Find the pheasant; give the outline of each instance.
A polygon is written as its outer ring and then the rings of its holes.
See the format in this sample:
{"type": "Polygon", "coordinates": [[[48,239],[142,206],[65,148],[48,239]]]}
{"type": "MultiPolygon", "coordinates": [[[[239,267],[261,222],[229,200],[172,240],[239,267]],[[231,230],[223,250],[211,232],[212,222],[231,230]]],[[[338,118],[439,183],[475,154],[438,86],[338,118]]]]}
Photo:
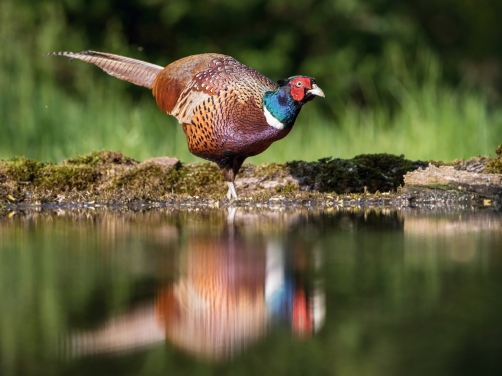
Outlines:
{"type": "Polygon", "coordinates": [[[64,56],[94,64],[112,76],[151,89],[158,105],[162,111],[174,116],[182,125],[190,152],[198,157],[217,163],[228,186],[227,199],[237,198],[234,181],[245,159],[263,152],[274,142],[283,138],[290,132],[303,105],[318,96],[324,97],[324,93],[316,83],[314,78],[306,76],[294,76],[276,83],[253,69],[226,55],[210,53],[189,56],[175,61],[164,68],[147,62],[112,54],[93,51],[77,52],[55,52],[47,55],[54,56],[64,56]]]}

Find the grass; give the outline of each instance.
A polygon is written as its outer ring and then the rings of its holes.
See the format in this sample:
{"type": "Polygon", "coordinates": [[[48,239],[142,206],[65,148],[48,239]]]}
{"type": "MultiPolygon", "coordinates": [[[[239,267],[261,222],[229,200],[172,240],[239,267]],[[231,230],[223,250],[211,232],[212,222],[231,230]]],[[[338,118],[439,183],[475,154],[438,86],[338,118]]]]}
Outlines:
{"type": "MultiPolygon", "coordinates": [[[[184,162],[200,161],[188,152],[183,131],[175,119],[162,113],[145,89],[144,94],[131,95],[130,84],[121,82],[82,62],[69,63],[65,58],[44,57],[43,53],[55,50],[83,50],[89,46],[76,32],[68,31],[56,4],[47,4],[42,10],[44,22],[35,33],[28,33],[10,20],[17,18],[20,7],[15,8],[9,0],[0,6],[0,41],[9,54],[0,54],[0,90],[4,95],[0,96],[0,158],[19,156],[54,162],[102,149],[121,151],[127,156],[140,160],[156,156],[176,156],[184,162]]],[[[502,109],[490,107],[485,95],[479,90],[462,87],[452,88],[443,82],[439,61],[426,52],[419,52],[415,67],[406,66],[399,54],[394,51],[388,59],[396,76],[387,85],[397,104],[392,110],[384,103],[362,108],[350,102],[339,105],[330,97],[318,99],[304,108],[291,135],[272,145],[266,152],[248,160],[253,163],[280,162],[295,160],[313,161],[325,157],[351,158],[361,153],[382,153],[403,154],[410,159],[446,161],[478,155],[494,155],[495,148],[502,142],[502,109]],[[326,117],[325,112],[337,113],[335,117],[326,117]]],[[[137,52],[128,50],[117,31],[112,28],[107,30],[103,48],[109,51],[138,57],[137,52]]],[[[319,83],[323,89],[329,88],[330,82],[319,83]]]]}

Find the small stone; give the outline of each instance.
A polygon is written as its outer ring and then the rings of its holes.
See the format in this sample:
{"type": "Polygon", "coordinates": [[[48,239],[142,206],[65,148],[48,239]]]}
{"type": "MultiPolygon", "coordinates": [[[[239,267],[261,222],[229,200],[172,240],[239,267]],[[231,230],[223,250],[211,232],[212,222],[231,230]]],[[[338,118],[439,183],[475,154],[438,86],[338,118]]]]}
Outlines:
{"type": "Polygon", "coordinates": [[[150,158],[142,162],[141,165],[147,164],[151,164],[151,163],[159,165],[165,167],[173,167],[180,163],[180,159],[173,157],[153,157],[155,158],[150,158]]]}

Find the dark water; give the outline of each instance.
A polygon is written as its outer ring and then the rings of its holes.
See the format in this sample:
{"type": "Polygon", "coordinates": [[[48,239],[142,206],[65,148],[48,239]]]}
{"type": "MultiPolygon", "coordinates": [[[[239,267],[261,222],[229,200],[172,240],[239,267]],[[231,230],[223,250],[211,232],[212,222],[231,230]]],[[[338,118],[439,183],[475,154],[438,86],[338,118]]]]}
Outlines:
{"type": "Polygon", "coordinates": [[[36,212],[0,217],[0,375],[20,375],[436,375],[501,375],[502,371],[502,213],[488,210],[408,210],[342,208],[329,211],[274,211],[238,209],[234,214],[226,211],[68,212],[36,212]]]}

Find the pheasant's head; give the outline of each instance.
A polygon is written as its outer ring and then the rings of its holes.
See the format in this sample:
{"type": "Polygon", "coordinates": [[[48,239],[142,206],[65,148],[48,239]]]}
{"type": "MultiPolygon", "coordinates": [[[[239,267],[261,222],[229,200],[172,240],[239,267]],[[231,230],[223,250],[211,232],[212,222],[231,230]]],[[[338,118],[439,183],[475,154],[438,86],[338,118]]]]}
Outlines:
{"type": "Polygon", "coordinates": [[[285,80],[281,80],[277,83],[282,87],[287,87],[293,100],[304,103],[312,100],[315,96],[319,96],[323,97],[325,96],[322,90],[318,87],[314,78],[306,76],[294,76],[285,80]]]}
{"type": "Polygon", "coordinates": [[[265,93],[263,100],[263,112],[268,124],[273,127],[280,130],[292,127],[303,104],[312,100],[316,96],[324,97],[323,91],[318,87],[314,78],[306,76],[294,76],[278,82],[279,86],[277,90],[273,92],[272,91],[265,93]]]}

